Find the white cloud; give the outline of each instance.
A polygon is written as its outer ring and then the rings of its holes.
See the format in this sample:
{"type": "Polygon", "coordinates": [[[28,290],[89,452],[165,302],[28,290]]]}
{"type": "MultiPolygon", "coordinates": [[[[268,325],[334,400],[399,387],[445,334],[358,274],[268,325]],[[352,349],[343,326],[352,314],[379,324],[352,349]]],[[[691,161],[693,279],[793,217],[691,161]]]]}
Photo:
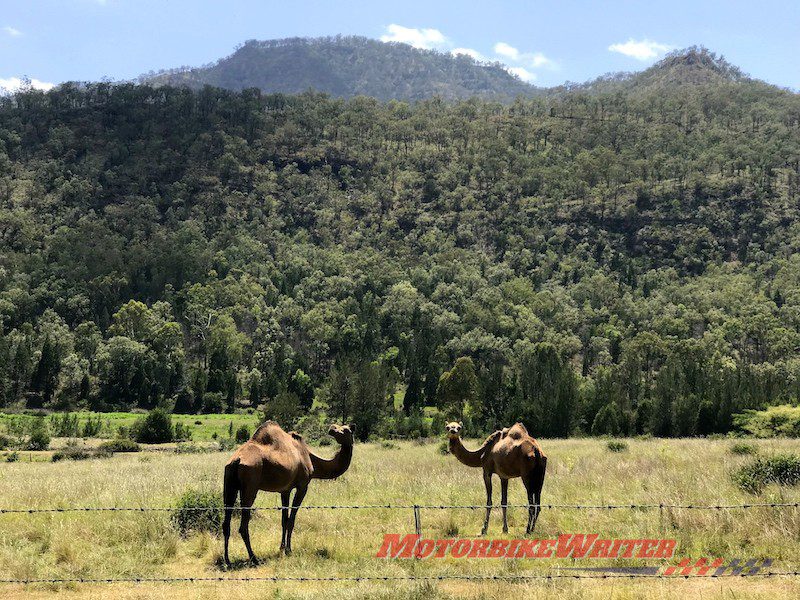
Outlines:
{"type": "Polygon", "coordinates": [[[671,50],[671,46],[646,39],[638,41],[632,38],[624,43],[611,44],[608,48],[609,51],[616,52],[640,61],[646,61],[657,57],[671,50]]]}
{"type": "Polygon", "coordinates": [[[557,68],[556,63],[540,52],[530,53],[532,52],[521,52],[516,48],[504,42],[497,42],[494,47],[494,52],[498,55],[513,62],[528,68],[549,68],[553,69],[557,68]]]}
{"type": "Polygon", "coordinates": [[[494,52],[497,54],[505,57],[515,61],[519,59],[520,53],[517,49],[504,42],[497,42],[494,47],[494,52]]]}
{"type": "Polygon", "coordinates": [[[23,35],[21,31],[11,26],[5,26],[4,28],[3,26],[3,31],[8,35],[12,37],[18,37],[23,35]]]}
{"type": "Polygon", "coordinates": [[[56,84],[41,81],[37,79],[24,80],[18,77],[10,77],[8,78],[0,78],[0,93],[13,93],[29,85],[31,88],[46,91],[52,89],[56,84]]]}
{"type": "Polygon", "coordinates": [[[529,71],[523,67],[506,67],[506,70],[512,74],[517,76],[522,80],[529,83],[535,81],[537,77],[536,74],[529,71]]]}
{"type": "Polygon", "coordinates": [[[387,33],[381,36],[380,40],[384,42],[399,42],[408,44],[416,48],[425,49],[439,48],[447,45],[447,39],[438,29],[426,28],[421,29],[415,28],[409,28],[394,24],[390,24],[386,29],[387,33]]]}
{"type": "Polygon", "coordinates": [[[484,55],[477,51],[473,49],[467,48],[456,48],[451,50],[451,54],[455,56],[460,55],[465,55],[470,57],[477,61],[482,62],[486,62],[488,59],[484,55]]]}

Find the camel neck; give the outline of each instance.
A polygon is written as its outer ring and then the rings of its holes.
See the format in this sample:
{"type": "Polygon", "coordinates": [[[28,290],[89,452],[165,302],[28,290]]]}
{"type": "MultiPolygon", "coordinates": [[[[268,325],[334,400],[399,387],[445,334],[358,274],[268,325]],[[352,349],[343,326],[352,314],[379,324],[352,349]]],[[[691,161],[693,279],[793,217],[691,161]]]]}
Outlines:
{"type": "Polygon", "coordinates": [[[309,452],[313,468],[312,478],[319,479],[334,479],[342,475],[349,467],[352,457],[353,448],[352,444],[344,444],[332,459],[325,459],[317,456],[313,453],[309,452]]]}
{"type": "Polygon", "coordinates": [[[449,451],[462,463],[471,467],[478,467],[482,466],[482,459],[486,444],[477,450],[473,451],[468,450],[464,447],[460,438],[449,438],[449,451]]]}

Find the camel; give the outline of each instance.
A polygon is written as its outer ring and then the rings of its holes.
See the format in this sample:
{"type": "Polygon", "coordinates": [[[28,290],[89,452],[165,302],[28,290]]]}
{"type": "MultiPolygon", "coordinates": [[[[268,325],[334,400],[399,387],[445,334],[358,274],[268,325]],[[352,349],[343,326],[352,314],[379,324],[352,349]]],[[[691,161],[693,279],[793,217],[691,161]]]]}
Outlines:
{"type": "Polygon", "coordinates": [[[225,509],[223,525],[225,564],[230,567],[228,552],[231,518],[238,493],[242,509],[239,531],[247,549],[250,561],[254,564],[258,562],[250,543],[249,524],[252,514],[251,508],[259,490],[281,493],[282,533],[280,550],[287,555],[291,555],[291,541],[297,512],[307,492],[311,479],[336,479],[349,468],[353,450],[353,425],[331,425],[328,433],[342,446],[332,459],[324,459],[313,454],[300,434],[293,432],[286,433],[275,421],[265,421],[254,433],[251,438],[236,451],[225,467],[223,496],[225,509]],[[289,511],[291,490],[296,490],[289,511]]]}
{"type": "Polygon", "coordinates": [[[533,531],[541,508],[541,493],[546,470],[547,458],[536,440],[530,436],[522,423],[517,423],[511,427],[492,433],[478,450],[468,451],[463,445],[460,436],[464,425],[459,422],[451,422],[446,425],[450,452],[462,463],[471,467],[482,467],[487,497],[485,518],[481,534],[486,536],[492,505],[492,474],[498,474],[501,482],[501,502],[503,522],[503,534],[508,532],[507,514],[508,494],[508,479],[520,477],[526,489],[528,498],[528,521],[526,529],[526,535],[533,531]]]}

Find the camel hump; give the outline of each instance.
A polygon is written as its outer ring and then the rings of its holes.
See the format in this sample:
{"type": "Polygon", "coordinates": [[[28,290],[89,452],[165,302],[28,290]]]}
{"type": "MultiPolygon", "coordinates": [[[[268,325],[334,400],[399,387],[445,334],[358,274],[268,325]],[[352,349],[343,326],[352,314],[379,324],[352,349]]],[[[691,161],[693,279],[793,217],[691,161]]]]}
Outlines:
{"type": "Polygon", "coordinates": [[[516,423],[511,427],[504,430],[505,434],[504,437],[509,437],[513,439],[518,440],[523,439],[529,435],[527,430],[522,423],[516,423]]]}
{"type": "Polygon", "coordinates": [[[274,421],[268,420],[260,425],[252,435],[251,440],[263,444],[267,445],[276,443],[287,435],[285,431],[281,428],[279,424],[274,421]]]}

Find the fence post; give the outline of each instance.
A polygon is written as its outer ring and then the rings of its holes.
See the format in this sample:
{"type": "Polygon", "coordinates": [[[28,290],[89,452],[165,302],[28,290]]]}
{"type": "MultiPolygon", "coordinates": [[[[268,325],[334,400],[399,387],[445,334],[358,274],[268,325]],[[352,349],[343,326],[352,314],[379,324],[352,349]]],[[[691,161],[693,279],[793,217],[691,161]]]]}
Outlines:
{"type": "Polygon", "coordinates": [[[420,509],[419,505],[414,504],[413,508],[414,512],[415,528],[415,533],[421,537],[421,522],[420,509]]]}

